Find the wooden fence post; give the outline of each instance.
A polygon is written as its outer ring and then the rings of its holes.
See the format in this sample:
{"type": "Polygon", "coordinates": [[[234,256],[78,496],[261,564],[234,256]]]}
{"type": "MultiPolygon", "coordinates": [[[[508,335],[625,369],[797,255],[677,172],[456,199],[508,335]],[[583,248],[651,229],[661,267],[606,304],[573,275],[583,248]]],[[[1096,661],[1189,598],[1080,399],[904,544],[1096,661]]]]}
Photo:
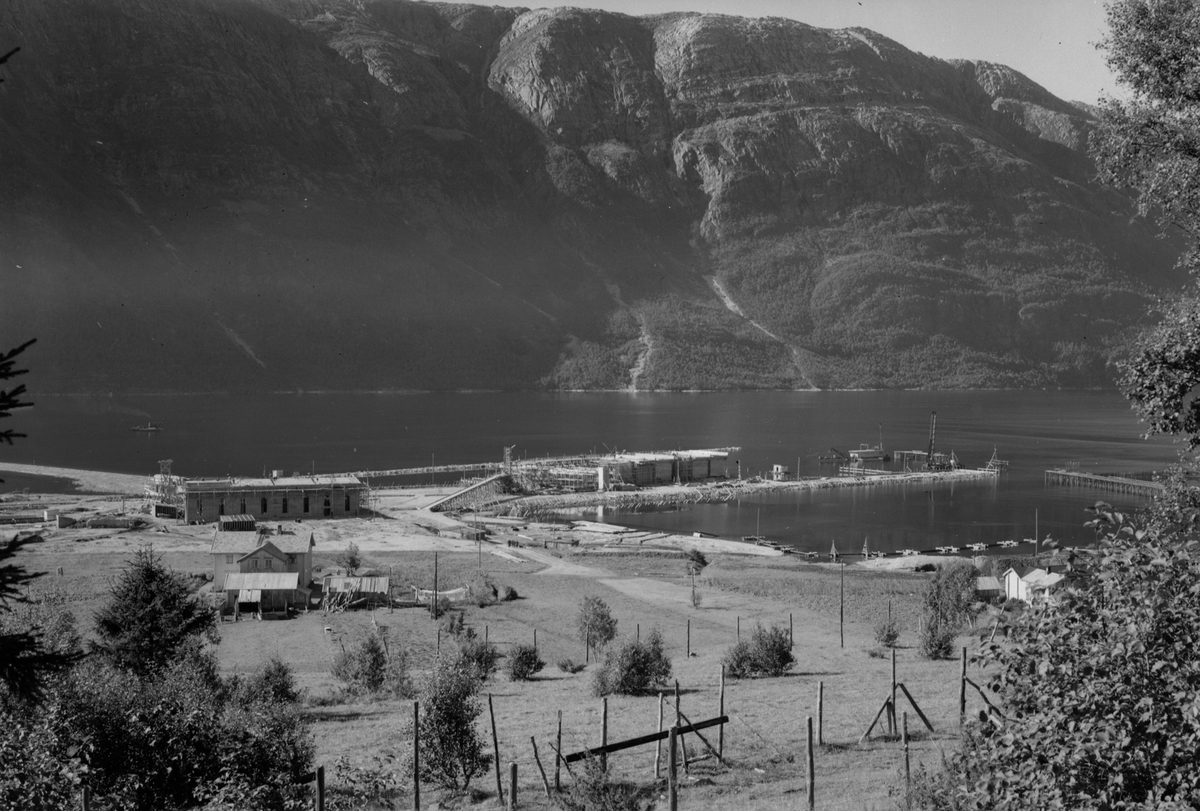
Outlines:
{"type": "MultiPolygon", "coordinates": [[[[719,693],[719,706],[718,717],[725,717],[725,665],[721,664],[721,669],[719,693]]],[[[720,724],[718,728],[718,755],[723,758],[724,724],[720,724]]]]}
{"type": "Polygon", "coordinates": [[[690,617],[687,621],[686,642],[686,654],[690,659],[691,651],[691,647],[690,642],[691,638],[690,629],[690,617]]]}
{"type": "Polygon", "coordinates": [[[551,799],[551,793],[550,786],[540,759],[535,738],[531,736],[531,743],[536,764],[544,787],[545,793],[547,799],[551,799]]]}
{"type": "Polygon", "coordinates": [[[434,566],[433,589],[430,600],[430,614],[431,618],[436,620],[438,617],[437,609],[438,585],[438,555],[436,551],[434,553],[434,566]]]}
{"type": "Polygon", "coordinates": [[[902,737],[904,754],[905,774],[905,788],[906,786],[905,801],[906,809],[910,808],[911,804],[911,771],[909,741],[908,728],[908,714],[906,710],[902,716],[902,737]]]}
{"type": "Polygon", "coordinates": [[[818,681],[817,712],[817,722],[816,726],[817,734],[817,741],[818,745],[823,745],[823,681],[818,681]]]}
{"type": "Polygon", "coordinates": [[[739,615],[737,618],[737,640],[740,641],[740,635],[741,619],[739,615]]]}
{"type": "Polygon", "coordinates": [[[813,719],[811,715],[807,717],[807,765],[806,784],[807,808],[811,811],[815,808],[815,775],[813,719]]]}
{"type": "MultiPolygon", "coordinates": [[[[660,776],[661,750],[661,740],[655,740],[656,749],[654,763],[654,777],[656,781],[660,776]]],[[[663,730],[664,710],[664,694],[660,691],[658,694],[658,731],[660,734],[663,730]]]]}
{"type": "Polygon", "coordinates": [[[844,649],[844,570],[845,564],[841,562],[840,567],[841,576],[840,577],[839,602],[839,620],[840,642],[840,647],[844,649]]]}
{"type": "Polygon", "coordinates": [[[535,627],[533,630],[533,648],[536,655],[537,652],[537,630],[535,627]]]}
{"type": "Polygon", "coordinates": [[[91,811],[91,791],[89,786],[85,785],[82,788],[82,794],[81,799],[83,811],[91,811]]]}
{"type": "Polygon", "coordinates": [[[509,790],[508,807],[509,811],[516,811],[517,807],[517,783],[518,767],[516,762],[510,762],[509,767],[509,790]]]}
{"type": "Polygon", "coordinates": [[[562,751],[562,711],[558,710],[558,725],[556,741],[555,774],[555,792],[561,791],[560,773],[561,771],[561,757],[557,755],[562,751]]]}
{"type": "Polygon", "coordinates": [[[412,773],[413,789],[413,811],[420,811],[420,768],[419,707],[419,701],[413,701],[413,769],[412,773]]]}
{"type": "Polygon", "coordinates": [[[794,651],[794,628],[793,613],[789,612],[789,641],[790,649],[794,651]]]}
{"type": "Polygon", "coordinates": [[[895,734],[898,730],[896,715],[896,650],[894,646],[891,649],[891,710],[889,720],[889,728],[890,734],[895,734]]]}
{"type": "Polygon", "coordinates": [[[967,654],[967,648],[963,646],[961,657],[960,682],[959,707],[959,718],[960,728],[965,724],[966,704],[967,654]]]}
{"type": "Polygon", "coordinates": [[[495,776],[498,795],[498,800],[502,806],[504,799],[498,743],[498,738],[494,715],[492,694],[488,694],[488,707],[492,733],[494,752],[495,776]]]}
{"type": "Polygon", "coordinates": [[[669,730],[668,747],[668,805],[669,811],[677,811],[678,807],[677,766],[677,736],[678,722],[669,730]]]}
{"type": "Polygon", "coordinates": [[[316,772],[316,796],[317,801],[316,805],[317,811],[324,811],[325,807],[325,779],[324,766],[322,765],[317,767],[316,772]]]}
{"type": "MultiPolygon", "coordinates": [[[[601,746],[607,746],[608,740],[608,706],[607,697],[602,697],[602,704],[601,733],[601,746]]],[[[600,757],[600,764],[602,772],[607,772],[607,752],[601,752],[600,757]]]]}

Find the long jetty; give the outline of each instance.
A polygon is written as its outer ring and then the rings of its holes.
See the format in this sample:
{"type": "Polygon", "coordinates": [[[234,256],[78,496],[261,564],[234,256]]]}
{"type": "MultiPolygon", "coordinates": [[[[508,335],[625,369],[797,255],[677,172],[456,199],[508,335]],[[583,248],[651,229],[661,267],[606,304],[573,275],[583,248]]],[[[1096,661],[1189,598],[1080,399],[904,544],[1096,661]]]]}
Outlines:
{"type": "Polygon", "coordinates": [[[1156,482],[1124,477],[1084,473],[1063,469],[1051,469],[1044,472],[1044,483],[1051,484],[1086,487],[1147,496],[1156,496],[1165,490],[1164,484],[1156,482]]]}

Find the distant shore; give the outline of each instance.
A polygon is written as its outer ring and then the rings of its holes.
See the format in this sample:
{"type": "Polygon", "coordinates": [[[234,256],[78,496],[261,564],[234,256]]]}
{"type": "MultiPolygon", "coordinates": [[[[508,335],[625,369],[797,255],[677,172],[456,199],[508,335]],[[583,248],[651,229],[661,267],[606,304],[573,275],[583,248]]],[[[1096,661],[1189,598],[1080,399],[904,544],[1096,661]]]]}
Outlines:
{"type": "Polygon", "coordinates": [[[134,495],[142,495],[147,476],[37,465],[0,462],[0,470],[27,475],[71,480],[81,492],[109,494],[134,495]]]}

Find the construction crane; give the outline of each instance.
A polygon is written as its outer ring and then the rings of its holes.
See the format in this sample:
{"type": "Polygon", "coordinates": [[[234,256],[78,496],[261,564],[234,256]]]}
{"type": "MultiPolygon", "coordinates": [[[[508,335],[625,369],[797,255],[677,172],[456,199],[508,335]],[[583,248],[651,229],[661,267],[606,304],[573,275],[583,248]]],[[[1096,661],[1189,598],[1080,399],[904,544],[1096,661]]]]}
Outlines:
{"type": "Polygon", "coordinates": [[[931,411],[931,422],[929,438],[929,442],[927,460],[927,465],[930,469],[934,469],[935,440],[936,426],[936,411],[931,411]]]}

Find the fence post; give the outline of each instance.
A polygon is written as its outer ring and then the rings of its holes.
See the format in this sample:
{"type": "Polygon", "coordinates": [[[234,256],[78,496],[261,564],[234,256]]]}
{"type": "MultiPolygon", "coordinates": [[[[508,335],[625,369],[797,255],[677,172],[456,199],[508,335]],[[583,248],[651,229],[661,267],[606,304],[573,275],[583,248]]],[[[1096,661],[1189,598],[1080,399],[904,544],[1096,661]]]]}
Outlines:
{"type": "Polygon", "coordinates": [[[493,702],[491,693],[488,696],[488,708],[491,725],[494,753],[494,767],[498,796],[498,800],[503,806],[504,800],[498,744],[498,738],[494,716],[493,702]]]}
{"type": "Polygon", "coordinates": [[[325,807],[325,779],[324,766],[322,765],[317,767],[316,772],[317,811],[324,811],[325,807]]]}
{"type": "Polygon", "coordinates": [[[82,788],[82,794],[81,798],[83,811],[91,811],[91,791],[89,786],[85,785],[82,788]]]}
{"type": "Polygon", "coordinates": [[[823,745],[823,681],[818,681],[817,712],[817,741],[818,745],[823,745]]]}
{"type": "MultiPolygon", "coordinates": [[[[602,697],[602,704],[601,733],[601,746],[606,748],[608,741],[608,706],[607,697],[602,697]]],[[[600,764],[602,771],[607,772],[607,752],[602,751],[600,755],[600,764]]]]}
{"type": "MultiPolygon", "coordinates": [[[[719,693],[719,702],[718,717],[725,717],[725,665],[721,664],[721,669],[719,693]]],[[[723,758],[724,725],[723,723],[718,726],[718,755],[723,758]]]]}
{"type": "Polygon", "coordinates": [[[965,721],[966,707],[967,648],[963,646],[961,657],[960,682],[959,707],[959,718],[960,728],[964,725],[965,721]]]}
{"type": "Polygon", "coordinates": [[[509,803],[508,805],[509,811],[516,811],[517,807],[517,781],[518,767],[516,762],[510,762],[509,767],[509,803]]]}
{"type": "Polygon", "coordinates": [[[741,619],[739,615],[737,618],[737,640],[740,641],[740,635],[741,619]]]}
{"type": "Polygon", "coordinates": [[[806,784],[807,808],[811,811],[815,808],[815,792],[814,747],[813,720],[812,716],[808,716],[807,721],[807,765],[806,784]]]}
{"type": "Polygon", "coordinates": [[[911,771],[909,741],[908,730],[908,712],[904,711],[902,717],[902,735],[904,755],[905,771],[905,801],[906,809],[911,808],[911,771]]]}
{"type": "Polygon", "coordinates": [[[420,742],[419,733],[419,701],[413,701],[413,770],[412,774],[413,786],[413,811],[420,811],[420,782],[419,777],[420,773],[419,758],[420,750],[419,746],[420,742]]]}
{"type": "Polygon", "coordinates": [[[691,640],[690,629],[690,617],[687,621],[686,642],[686,655],[690,658],[691,653],[690,638],[691,640]]]}
{"type": "Polygon", "coordinates": [[[677,811],[678,807],[677,766],[677,742],[678,720],[675,725],[669,730],[668,747],[668,805],[669,811],[677,811]]]}
{"type": "Polygon", "coordinates": [[[889,720],[889,727],[891,735],[897,733],[897,720],[895,716],[896,708],[896,650],[894,646],[891,649],[891,710],[889,720]]]}
{"type": "Polygon", "coordinates": [[[794,651],[794,626],[793,615],[790,611],[789,616],[789,641],[790,649],[794,651]]]}
{"type": "Polygon", "coordinates": [[[561,771],[561,757],[559,754],[562,750],[562,711],[558,710],[558,725],[556,741],[555,774],[555,792],[561,791],[560,773],[561,771]]]}
{"type": "MultiPolygon", "coordinates": [[[[654,777],[656,781],[660,776],[661,748],[661,740],[655,740],[656,749],[654,763],[654,777]]],[[[663,730],[664,710],[664,694],[660,691],[658,694],[658,731],[660,734],[663,730]]]]}

